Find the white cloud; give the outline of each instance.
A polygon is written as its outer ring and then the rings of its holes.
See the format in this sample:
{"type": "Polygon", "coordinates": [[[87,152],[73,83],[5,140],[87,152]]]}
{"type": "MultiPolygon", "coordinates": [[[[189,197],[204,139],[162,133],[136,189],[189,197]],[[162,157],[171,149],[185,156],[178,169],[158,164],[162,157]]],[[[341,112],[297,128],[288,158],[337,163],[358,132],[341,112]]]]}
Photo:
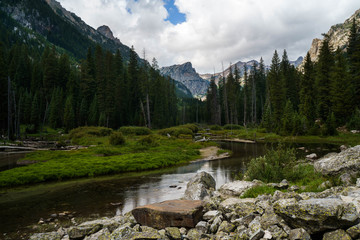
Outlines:
{"type": "Polygon", "coordinates": [[[359,7],[358,0],[274,0],[270,1],[258,0],[175,0],[175,4],[186,16],[186,22],[174,26],[166,21],[167,13],[162,0],[59,0],[64,7],[80,16],[86,22],[95,28],[104,24],[110,26],[116,36],[126,45],[133,45],[140,55],[145,47],[149,61],[153,56],[157,58],[160,65],[163,66],[182,63],[190,60],[199,73],[212,72],[214,66],[217,71],[221,70],[221,60],[225,65],[240,60],[258,59],[263,55],[265,62],[269,63],[275,49],[281,51],[287,49],[289,58],[294,60],[300,55],[305,55],[314,37],[320,37],[322,33],[327,32],[331,25],[342,22],[353,14],[359,7]]]}

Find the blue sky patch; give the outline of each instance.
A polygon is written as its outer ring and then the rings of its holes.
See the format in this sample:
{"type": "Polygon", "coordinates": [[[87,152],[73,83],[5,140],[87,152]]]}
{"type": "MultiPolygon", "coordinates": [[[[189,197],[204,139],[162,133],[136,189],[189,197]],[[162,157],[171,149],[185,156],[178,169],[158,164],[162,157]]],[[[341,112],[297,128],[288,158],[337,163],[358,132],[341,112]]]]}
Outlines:
{"type": "Polygon", "coordinates": [[[167,10],[169,15],[165,20],[166,21],[168,21],[174,25],[176,25],[186,21],[186,15],[182,13],[180,13],[178,7],[174,5],[174,1],[176,0],[164,0],[165,4],[166,5],[164,5],[167,10]]]}

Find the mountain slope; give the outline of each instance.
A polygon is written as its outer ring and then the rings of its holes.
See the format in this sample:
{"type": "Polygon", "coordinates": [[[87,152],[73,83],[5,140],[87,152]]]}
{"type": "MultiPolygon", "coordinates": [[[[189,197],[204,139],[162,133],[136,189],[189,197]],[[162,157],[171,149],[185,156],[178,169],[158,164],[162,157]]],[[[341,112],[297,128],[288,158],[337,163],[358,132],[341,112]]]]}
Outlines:
{"type": "MultiPolygon", "coordinates": [[[[330,39],[330,45],[335,51],[338,47],[342,50],[346,51],[347,44],[351,26],[352,24],[354,17],[356,22],[359,26],[360,22],[360,9],[358,9],[354,14],[343,23],[334,25],[332,26],[331,27],[327,33],[330,39]]],[[[321,45],[323,41],[323,39],[314,38],[312,42],[309,52],[312,61],[317,61],[321,45]]],[[[302,68],[302,64],[298,67],[302,68]]]]}
{"type": "Polygon", "coordinates": [[[73,13],[72,13],[61,7],[60,3],[53,0],[38,0],[34,1],[20,0],[2,0],[0,3],[0,10],[6,15],[13,19],[22,26],[43,36],[49,42],[66,50],[77,58],[85,58],[88,48],[99,44],[105,49],[115,52],[119,49],[124,59],[128,59],[130,48],[124,45],[117,39],[110,38],[89,26],[73,13]]]}
{"type": "Polygon", "coordinates": [[[191,94],[195,97],[201,97],[205,95],[209,85],[209,81],[202,79],[192,66],[193,65],[189,62],[179,65],[175,65],[166,67],[162,67],[160,70],[161,75],[169,76],[175,80],[183,84],[190,90],[191,94]]]}

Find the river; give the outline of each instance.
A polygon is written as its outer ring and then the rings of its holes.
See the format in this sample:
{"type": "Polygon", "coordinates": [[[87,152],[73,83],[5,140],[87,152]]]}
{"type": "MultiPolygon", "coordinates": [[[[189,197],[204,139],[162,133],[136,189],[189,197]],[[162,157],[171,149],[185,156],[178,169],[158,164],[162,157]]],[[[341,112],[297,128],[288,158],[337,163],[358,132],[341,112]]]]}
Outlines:
{"type": "MultiPolygon", "coordinates": [[[[237,174],[246,170],[246,166],[250,159],[264,154],[266,148],[264,144],[234,143],[221,143],[221,147],[233,150],[233,156],[226,159],[212,161],[196,162],[181,166],[154,171],[122,174],[111,176],[54,183],[41,184],[34,186],[20,188],[14,191],[0,193],[0,237],[5,234],[9,236],[17,232],[25,232],[32,231],[31,226],[36,225],[41,218],[46,219],[50,218],[52,214],[58,214],[64,212],[69,212],[76,217],[85,218],[96,218],[104,216],[110,217],[127,212],[138,206],[182,197],[189,179],[193,177],[197,172],[206,171],[214,177],[218,188],[225,183],[234,180],[237,174]]],[[[320,155],[332,151],[338,151],[337,146],[325,145],[309,145],[306,149],[311,149],[309,153],[316,152],[320,155]]],[[[309,154],[299,149],[299,155],[309,154]]]]}

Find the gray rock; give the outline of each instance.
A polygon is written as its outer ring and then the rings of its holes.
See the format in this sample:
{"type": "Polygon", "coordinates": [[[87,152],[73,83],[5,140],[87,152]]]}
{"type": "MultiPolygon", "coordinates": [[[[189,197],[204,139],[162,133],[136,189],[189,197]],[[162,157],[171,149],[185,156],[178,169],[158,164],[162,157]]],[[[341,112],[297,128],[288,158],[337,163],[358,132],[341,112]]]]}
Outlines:
{"type": "Polygon", "coordinates": [[[117,228],[121,225],[120,222],[120,218],[116,219],[110,219],[106,217],[103,218],[91,221],[88,221],[80,224],[79,227],[95,227],[96,225],[100,225],[102,229],[103,228],[108,228],[110,232],[111,232],[117,228]],[[118,221],[116,221],[117,219],[118,221]]]}
{"type": "Polygon", "coordinates": [[[194,229],[190,229],[187,234],[187,238],[190,240],[196,240],[200,239],[201,235],[201,234],[198,230],[193,228],[194,229]]]}
{"type": "Polygon", "coordinates": [[[57,232],[48,232],[46,233],[38,233],[31,235],[30,240],[61,240],[62,237],[64,237],[57,232]]]}
{"type": "Polygon", "coordinates": [[[213,190],[215,190],[216,184],[216,183],[213,177],[208,173],[204,172],[199,172],[201,173],[198,173],[188,182],[186,190],[185,189],[184,199],[189,200],[202,200],[206,197],[210,197],[213,190]]]}
{"type": "Polygon", "coordinates": [[[256,212],[256,206],[255,202],[256,200],[252,198],[241,199],[237,198],[229,198],[220,203],[219,208],[222,211],[226,213],[234,212],[240,216],[242,217],[250,214],[256,212]]]}
{"type": "Polygon", "coordinates": [[[145,232],[153,234],[157,234],[158,232],[159,231],[151,227],[145,226],[141,226],[140,229],[141,227],[141,232],[145,232]]]}
{"type": "Polygon", "coordinates": [[[175,227],[167,227],[166,229],[165,227],[166,234],[170,239],[175,240],[180,240],[181,238],[181,234],[179,228],[175,227]]]}
{"type": "Polygon", "coordinates": [[[218,233],[219,232],[231,233],[236,227],[235,225],[226,221],[223,221],[220,225],[218,229],[218,233]]]}
{"type": "Polygon", "coordinates": [[[107,228],[105,228],[101,230],[96,233],[86,237],[85,238],[84,240],[106,240],[110,239],[111,233],[107,228]]]}
{"type": "Polygon", "coordinates": [[[181,235],[186,235],[187,233],[187,229],[183,227],[182,226],[179,230],[181,235]]]}
{"type": "Polygon", "coordinates": [[[310,234],[323,231],[336,229],[344,227],[348,227],[354,225],[358,219],[359,215],[354,204],[345,202],[340,199],[333,198],[325,199],[312,199],[297,201],[294,198],[290,199],[281,199],[273,204],[275,213],[279,215],[293,228],[303,228],[310,234]]]}
{"type": "Polygon", "coordinates": [[[219,190],[221,194],[229,196],[242,196],[246,190],[247,190],[260,184],[258,182],[240,181],[233,181],[235,182],[230,182],[225,184],[221,186],[219,190]]]}
{"type": "Polygon", "coordinates": [[[135,232],[129,225],[131,224],[125,224],[114,230],[111,235],[111,240],[115,240],[130,239],[133,233],[135,233],[135,232]]]}
{"type": "Polygon", "coordinates": [[[222,213],[220,211],[216,210],[211,210],[213,211],[209,211],[204,214],[203,217],[204,220],[208,221],[213,218],[217,216],[222,215],[222,213]]]}
{"type": "Polygon", "coordinates": [[[341,145],[340,148],[341,151],[346,151],[344,150],[348,149],[348,146],[344,145],[341,145]]]}
{"type": "Polygon", "coordinates": [[[326,181],[322,183],[318,186],[318,189],[324,189],[328,188],[332,186],[332,183],[330,181],[326,181]]]}
{"type": "Polygon", "coordinates": [[[263,230],[261,229],[259,229],[251,235],[249,239],[250,240],[260,240],[264,235],[265,234],[263,230]]]}
{"type": "Polygon", "coordinates": [[[353,239],[342,229],[340,229],[332,232],[328,232],[323,235],[323,240],[349,240],[353,239]]]}
{"type": "Polygon", "coordinates": [[[124,240],[126,239],[133,240],[144,240],[142,239],[151,240],[158,240],[160,237],[160,235],[157,231],[156,233],[150,232],[134,232],[128,237],[130,238],[124,238],[124,240]]]}
{"type": "Polygon", "coordinates": [[[297,229],[292,229],[290,232],[289,239],[292,240],[310,240],[311,238],[309,234],[302,228],[295,228],[297,229]]]}
{"type": "Polygon", "coordinates": [[[289,187],[289,190],[292,191],[298,191],[300,189],[297,185],[293,185],[289,187]]]}
{"type": "Polygon", "coordinates": [[[360,224],[356,224],[358,225],[353,226],[346,230],[347,234],[348,233],[352,239],[356,239],[360,237],[360,224]]]}
{"type": "Polygon", "coordinates": [[[203,233],[207,233],[209,226],[209,224],[205,221],[200,221],[200,223],[199,221],[195,227],[199,232],[203,233]]]}
{"type": "Polygon", "coordinates": [[[274,239],[283,239],[288,237],[288,235],[282,228],[277,225],[273,225],[271,226],[267,229],[267,230],[272,233],[271,234],[274,239]]]}
{"type": "Polygon", "coordinates": [[[273,209],[271,208],[272,209],[267,209],[263,215],[262,216],[260,220],[261,227],[264,229],[268,229],[271,225],[279,224],[277,223],[281,222],[282,218],[276,214],[275,213],[273,209]]]}
{"type": "Polygon", "coordinates": [[[315,153],[313,153],[308,155],[307,154],[306,159],[313,160],[317,158],[317,154],[315,153]]]}
{"type": "Polygon", "coordinates": [[[266,230],[264,232],[264,237],[263,235],[262,239],[272,239],[273,237],[270,231],[266,230]]]}
{"type": "Polygon", "coordinates": [[[212,223],[209,230],[211,234],[212,233],[216,233],[219,227],[222,222],[223,219],[222,216],[219,216],[215,217],[215,218],[212,223]]]}
{"type": "Polygon", "coordinates": [[[360,170],[360,145],[351,148],[349,148],[335,155],[327,156],[325,156],[314,163],[314,168],[315,166],[316,171],[320,172],[325,175],[334,175],[340,173],[349,172],[355,172],[360,170]]]}
{"type": "Polygon", "coordinates": [[[287,189],[289,186],[289,182],[285,179],[284,179],[279,183],[279,187],[282,189],[287,189]]]}
{"type": "Polygon", "coordinates": [[[240,226],[244,226],[248,227],[250,223],[254,220],[257,215],[253,214],[250,214],[244,217],[232,220],[231,222],[236,225],[240,226]]]}
{"type": "Polygon", "coordinates": [[[350,186],[352,184],[351,180],[352,181],[351,175],[350,174],[346,172],[346,173],[341,174],[340,177],[339,177],[342,184],[342,185],[346,186],[350,186]]]}
{"type": "Polygon", "coordinates": [[[356,187],[360,188],[360,178],[357,178],[356,183],[356,187]]]}
{"type": "Polygon", "coordinates": [[[84,237],[92,234],[95,233],[101,229],[102,229],[102,225],[100,224],[93,224],[95,225],[84,226],[80,226],[70,227],[69,231],[68,232],[69,237],[72,239],[84,238],[84,237]]]}
{"type": "Polygon", "coordinates": [[[249,223],[249,227],[250,235],[252,235],[260,229],[261,229],[261,225],[260,220],[261,219],[258,215],[256,218],[255,216],[255,219],[249,223]]]}

